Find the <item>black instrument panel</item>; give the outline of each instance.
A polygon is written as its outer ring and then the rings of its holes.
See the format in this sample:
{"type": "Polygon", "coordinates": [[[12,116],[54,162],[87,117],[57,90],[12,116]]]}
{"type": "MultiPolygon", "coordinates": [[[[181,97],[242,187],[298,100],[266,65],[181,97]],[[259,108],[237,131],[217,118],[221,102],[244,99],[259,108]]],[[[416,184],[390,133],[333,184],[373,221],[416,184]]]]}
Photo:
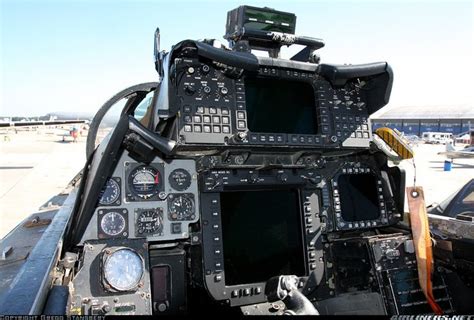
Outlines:
{"type": "Polygon", "coordinates": [[[236,146],[295,146],[311,148],[368,147],[371,135],[364,84],[354,81],[340,87],[334,87],[322,77],[311,71],[277,67],[261,66],[256,73],[246,72],[240,77],[232,78],[221,71],[196,59],[178,59],[175,64],[179,80],[176,93],[180,104],[179,113],[179,134],[181,145],[200,145],[204,144],[236,146]]]}
{"type": "Polygon", "coordinates": [[[363,161],[328,161],[322,168],[276,169],[259,170],[243,169],[216,169],[203,173],[200,178],[201,216],[204,222],[202,227],[203,247],[203,269],[208,271],[203,277],[209,292],[215,300],[230,300],[230,305],[242,305],[267,301],[261,293],[267,279],[280,274],[294,274],[300,277],[302,287],[307,277],[316,272],[320,272],[320,248],[321,234],[344,231],[357,231],[392,225],[401,219],[401,215],[396,213],[395,204],[387,197],[388,185],[384,179],[384,172],[372,161],[367,159],[363,161]],[[353,197],[363,199],[356,202],[353,197]],[[265,242],[271,238],[272,244],[265,242]],[[266,268],[257,268],[265,264],[266,268]]]}

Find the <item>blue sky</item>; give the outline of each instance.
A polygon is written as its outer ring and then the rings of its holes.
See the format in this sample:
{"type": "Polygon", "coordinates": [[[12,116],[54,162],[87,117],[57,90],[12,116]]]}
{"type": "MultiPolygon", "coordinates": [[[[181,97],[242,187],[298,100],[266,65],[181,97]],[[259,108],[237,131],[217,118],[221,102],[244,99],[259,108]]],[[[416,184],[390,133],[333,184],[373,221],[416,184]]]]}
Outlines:
{"type": "Polygon", "coordinates": [[[184,39],[216,38],[223,42],[226,12],[242,4],[272,7],[279,10],[294,12],[297,16],[297,34],[319,37],[325,39],[326,47],[320,50],[323,63],[361,63],[387,60],[394,70],[395,79],[390,106],[404,105],[423,106],[446,104],[472,104],[473,98],[473,5],[471,1],[298,1],[130,1],[121,0],[115,1],[44,1],[0,0],[1,41],[0,46],[0,115],[40,115],[53,111],[74,111],[95,112],[104,102],[118,91],[133,84],[157,80],[153,62],[153,34],[157,25],[161,30],[162,48],[168,50],[174,44],[184,39]]]}

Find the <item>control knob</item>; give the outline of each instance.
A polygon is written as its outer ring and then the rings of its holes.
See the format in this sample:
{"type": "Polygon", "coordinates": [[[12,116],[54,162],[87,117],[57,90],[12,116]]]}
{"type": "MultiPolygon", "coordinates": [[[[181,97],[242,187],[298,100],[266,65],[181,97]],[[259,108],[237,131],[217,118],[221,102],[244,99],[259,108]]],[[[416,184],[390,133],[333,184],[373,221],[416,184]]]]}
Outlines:
{"type": "Polygon", "coordinates": [[[221,87],[220,89],[220,93],[225,96],[226,95],[228,94],[228,89],[225,87],[221,87]]]}
{"type": "Polygon", "coordinates": [[[211,93],[211,88],[208,86],[204,86],[203,88],[203,92],[207,94],[211,93]]]}
{"type": "Polygon", "coordinates": [[[243,142],[245,142],[247,139],[247,133],[242,131],[240,131],[231,137],[231,141],[238,143],[243,142]]]}
{"type": "Polygon", "coordinates": [[[190,66],[189,68],[188,66],[187,73],[190,74],[194,74],[195,70],[194,67],[190,66]]]}
{"type": "Polygon", "coordinates": [[[186,85],[184,88],[185,93],[188,95],[193,95],[196,91],[197,90],[193,87],[195,86],[190,85],[186,85]]]}
{"type": "Polygon", "coordinates": [[[204,74],[208,74],[210,70],[210,67],[208,65],[204,64],[201,66],[201,72],[204,74]]]}

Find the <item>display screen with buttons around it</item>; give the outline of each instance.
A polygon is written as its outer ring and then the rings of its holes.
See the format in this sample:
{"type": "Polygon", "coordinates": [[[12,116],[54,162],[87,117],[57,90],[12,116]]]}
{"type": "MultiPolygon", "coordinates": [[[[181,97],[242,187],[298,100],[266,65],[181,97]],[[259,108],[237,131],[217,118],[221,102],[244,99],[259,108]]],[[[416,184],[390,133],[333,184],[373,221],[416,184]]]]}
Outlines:
{"type": "Polygon", "coordinates": [[[282,274],[295,274],[300,276],[305,273],[305,269],[302,245],[298,190],[294,189],[285,190],[270,190],[223,192],[220,196],[221,201],[222,223],[224,247],[225,285],[232,285],[264,282],[274,276],[282,274]]]}

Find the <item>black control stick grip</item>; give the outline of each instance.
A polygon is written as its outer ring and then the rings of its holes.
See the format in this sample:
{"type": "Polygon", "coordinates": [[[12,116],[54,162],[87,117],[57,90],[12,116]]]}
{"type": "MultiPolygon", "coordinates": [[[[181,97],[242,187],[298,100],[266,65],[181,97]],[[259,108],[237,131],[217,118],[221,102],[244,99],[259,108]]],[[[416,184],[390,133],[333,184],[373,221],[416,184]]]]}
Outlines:
{"type": "Polygon", "coordinates": [[[297,290],[298,277],[291,275],[288,276],[279,276],[271,278],[266,284],[265,291],[269,302],[274,302],[280,300],[285,304],[286,308],[283,314],[290,315],[319,315],[319,313],[309,299],[297,290]]]}

